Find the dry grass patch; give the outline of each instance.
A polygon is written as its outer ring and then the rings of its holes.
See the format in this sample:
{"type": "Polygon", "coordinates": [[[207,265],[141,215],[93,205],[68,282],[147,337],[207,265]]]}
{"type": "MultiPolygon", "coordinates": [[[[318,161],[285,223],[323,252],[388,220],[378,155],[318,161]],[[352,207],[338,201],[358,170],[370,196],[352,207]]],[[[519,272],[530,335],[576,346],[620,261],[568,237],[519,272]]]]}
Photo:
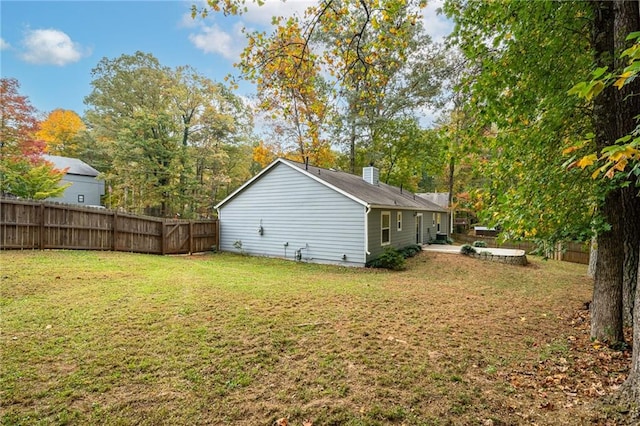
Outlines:
{"type": "Polygon", "coordinates": [[[584,266],[534,259],[528,268],[489,263],[455,255],[424,253],[410,260],[408,271],[396,273],[305,264],[225,254],[184,257],[164,257],[116,253],[54,251],[50,252],[1,252],[2,363],[1,388],[3,424],[267,424],[285,416],[293,426],[308,418],[314,425],[454,424],[485,425],[615,423],[593,404],[614,390],[624,377],[629,355],[591,346],[588,340],[587,313],[581,308],[592,292],[584,266]]]}

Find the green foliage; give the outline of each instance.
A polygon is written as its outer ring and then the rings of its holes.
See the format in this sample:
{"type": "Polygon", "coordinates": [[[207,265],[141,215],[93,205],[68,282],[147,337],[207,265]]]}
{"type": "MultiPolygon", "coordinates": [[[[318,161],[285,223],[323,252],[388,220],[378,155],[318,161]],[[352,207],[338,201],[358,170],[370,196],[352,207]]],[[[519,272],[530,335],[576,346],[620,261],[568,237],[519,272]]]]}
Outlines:
{"type": "Polygon", "coordinates": [[[464,255],[469,255],[477,253],[477,252],[474,247],[468,244],[463,244],[465,245],[461,246],[460,253],[464,255]]]}
{"type": "MultiPolygon", "coordinates": [[[[592,170],[592,178],[603,176],[612,179],[618,174],[624,174],[640,176],[640,121],[640,117],[635,117],[638,124],[632,132],[617,139],[614,144],[606,146],[598,154],[592,151],[592,145],[582,141],[566,148],[563,153],[574,155],[564,164],[569,168],[576,167],[592,170]],[[582,152],[578,157],[575,153],[582,152]]],[[[626,66],[617,74],[612,72],[606,67],[601,67],[592,72],[589,80],[580,82],[571,88],[568,93],[590,101],[607,87],[614,86],[622,91],[639,77],[640,71],[640,32],[632,32],[626,39],[635,43],[620,54],[620,60],[626,60],[626,66]]],[[[632,93],[625,96],[638,96],[638,93],[632,93]]]]}
{"type": "Polygon", "coordinates": [[[447,0],[444,7],[445,12],[457,25],[450,41],[458,46],[472,66],[465,73],[465,77],[457,89],[465,103],[466,110],[474,116],[475,143],[483,150],[474,166],[477,174],[484,177],[481,188],[471,194],[480,220],[491,226],[502,225],[504,237],[513,239],[534,237],[554,241],[564,238],[582,238],[590,233],[599,194],[596,187],[585,173],[575,169],[569,173],[563,168],[562,145],[574,140],[584,140],[591,129],[590,111],[582,109],[579,101],[567,96],[566,92],[580,79],[588,75],[592,62],[589,42],[591,7],[588,3],[543,1],[527,2],[469,2],[458,0],[447,0]]]}
{"type": "Polygon", "coordinates": [[[422,251],[422,247],[420,245],[416,244],[412,244],[402,248],[400,251],[404,258],[409,258],[413,257],[422,251]]]}
{"type": "Polygon", "coordinates": [[[487,248],[487,243],[485,241],[479,240],[473,242],[473,247],[487,248]]]}
{"type": "Polygon", "coordinates": [[[19,161],[0,161],[0,192],[9,194],[26,199],[40,200],[52,197],[57,197],[63,194],[65,190],[71,184],[61,185],[60,183],[65,174],[65,171],[54,169],[52,165],[44,161],[32,162],[24,159],[19,161]]]}
{"type": "Polygon", "coordinates": [[[384,253],[371,261],[367,262],[367,267],[388,269],[392,270],[397,271],[405,269],[406,265],[405,257],[401,251],[392,247],[388,247],[384,249],[384,253]]]}
{"type": "Polygon", "coordinates": [[[412,244],[399,249],[392,247],[386,247],[383,254],[372,260],[367,263],[367,267],[397,270],[403,270],[406,266],[406,259],[413,257],[422,252],[422,247],[417,244],[412,244]]]}
{"type": "Polygon", "coordinates": [[[173,216],[177,213],[184,218],[199,216],[210,217],[214,215],[213,206],[233,189],[249,178],[251,162],[248,129],[251,125],[251,119],[244,104],[226,88],[200,75],[188,65],[171,69],[164,66],[151,54],[138,52],[113,59],[103,58],[92,71],[92,92],[84,99],[89,108],[85,116],[91,131],[80,134],[82,157],[94,158],[112,190],[106,199],[108,207],[120,207],[126,210],[161,216],[173,216]]]}

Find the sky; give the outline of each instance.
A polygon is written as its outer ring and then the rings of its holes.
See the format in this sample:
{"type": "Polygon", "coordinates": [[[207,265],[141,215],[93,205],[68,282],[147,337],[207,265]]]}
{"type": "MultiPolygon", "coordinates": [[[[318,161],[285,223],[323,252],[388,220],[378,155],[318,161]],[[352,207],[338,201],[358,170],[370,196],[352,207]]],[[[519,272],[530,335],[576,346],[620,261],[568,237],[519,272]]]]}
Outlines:
{"type": "MultiPolygon", "coordinates": [[[[137,51],[153,54],[162,65],[173,68],[183,65],[190,65],[203,75],[220,83],[228,73],[237,75],[237,70],[233,67],[246,43],[242,28],[269,31],[272,15],[289,16],[294,13],[301,13],[314,1],[308,0],[289,0],[285,3],[278,0],[267,0],[263,7],[251,6],[249,12],[239,17],[211,14],[206,18],[191,19],[191,4],[203,6],[202,0],[107,1],[13,1],[1,0],[0,5],[0,75],[4,78],[16,78],[20,84],[19,93],[27,97],[43,118],[51,111],[60,108],[74,111],[82,116],[86,108],[82,100],[91,92],[91,71],[102,58],[114,59],[124,54],[132,55],[137,51]]],[[[441,40],[452,28],[452,24],[436,12],[442,0],[431,1],[425,12],[425,28],[435,41],[441,40]]],[[[249,83],[243,83],[236,94],[250,98],[256,90],[249,83]]]]}

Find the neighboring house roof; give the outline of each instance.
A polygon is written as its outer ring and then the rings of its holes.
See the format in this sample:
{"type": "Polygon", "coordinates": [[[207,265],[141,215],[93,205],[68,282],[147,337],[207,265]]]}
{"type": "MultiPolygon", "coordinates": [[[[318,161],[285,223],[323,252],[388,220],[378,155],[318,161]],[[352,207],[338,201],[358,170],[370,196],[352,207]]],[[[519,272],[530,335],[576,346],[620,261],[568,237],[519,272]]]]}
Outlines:
{"type": "Polygon", "coordinates": [[[415,194],[430,201],[444,208],[447,208],[449,204],[449,192],[433,192],[429,193],[421,193],[415,194]]]}
{"type": "Polygon", "coordinates": [[[95,177],[99,175],[98,171],[86,163],[79,159],[59,156],[49,155],[43,155],[43,158],[47,161],[53,163],[56,169],[67,169],[67,174],[95,177]]]}
{"type": "Polygon", "coordinates": [[[290,167],[309,177],[365,206],[379,208],[412,209],[426,211],[446,212],[447,210],[426,199],[419,197],[408,191],[380,182],[376,185],[370,184],[360,176],[354,175],[341,171],[325,169],[279,158],[273,162],[241,187],[215,206],[216,209],[226,203],[270,170],[280,164],[290,167]]]}

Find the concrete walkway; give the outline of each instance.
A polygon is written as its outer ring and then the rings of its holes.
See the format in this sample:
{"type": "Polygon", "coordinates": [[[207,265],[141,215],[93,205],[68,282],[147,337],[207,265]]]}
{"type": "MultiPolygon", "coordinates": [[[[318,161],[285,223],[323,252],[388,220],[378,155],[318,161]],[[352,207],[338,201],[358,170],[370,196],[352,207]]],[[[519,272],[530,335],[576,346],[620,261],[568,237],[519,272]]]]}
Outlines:
{"type": "MultiPolygon", "coordinates": [[[[488,248],[480,247],[473,247],[479,253],[484,252],[488,252],[494,255],[505,256],[525,256],[525,250],[514,249],[488,248]]],[[[439,252],[444,253],[460,253],[461,246],[449,245],[432,244],[423,246],[423,251],[439,252]]]]}

